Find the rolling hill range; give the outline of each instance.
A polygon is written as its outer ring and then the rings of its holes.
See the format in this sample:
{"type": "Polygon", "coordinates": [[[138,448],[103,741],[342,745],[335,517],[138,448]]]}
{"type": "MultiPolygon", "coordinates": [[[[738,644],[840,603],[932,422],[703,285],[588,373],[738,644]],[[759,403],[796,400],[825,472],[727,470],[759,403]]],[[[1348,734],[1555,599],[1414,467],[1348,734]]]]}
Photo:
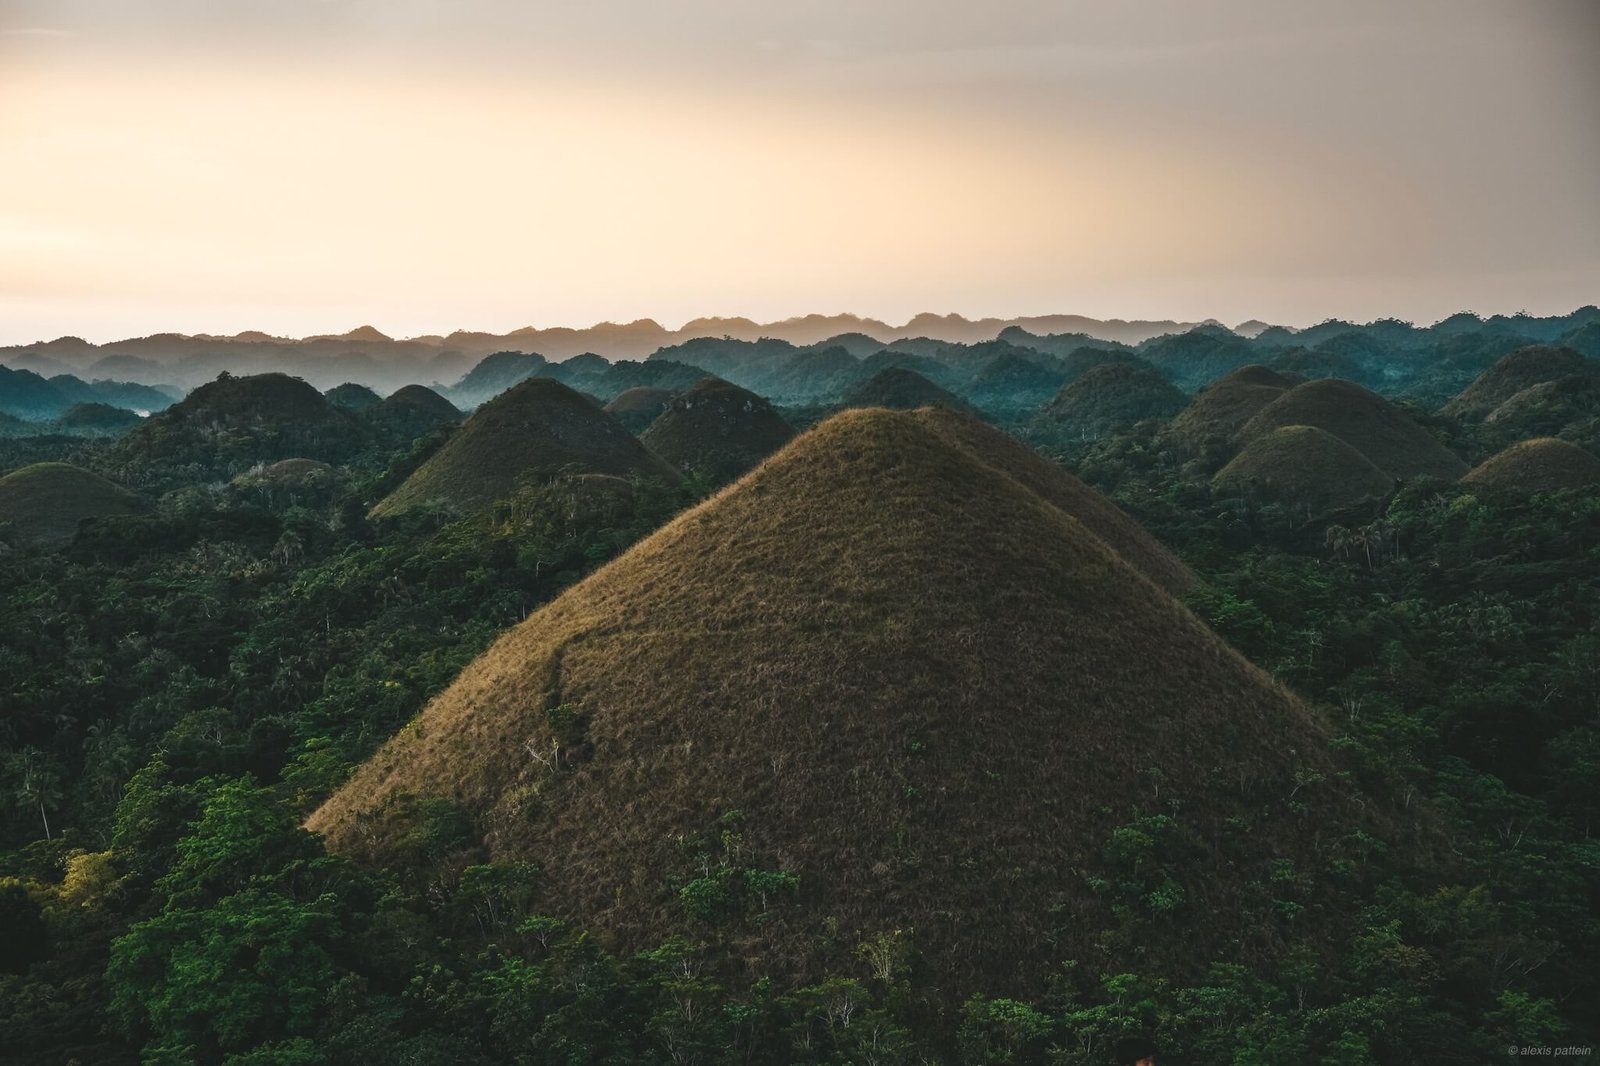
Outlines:
{"type": "Polygon", "coordinates": [[[1562,440],[1547,437],[1521,441],[1498,453],[1464,475],[1461,480],[1463,484],[1506,492],[1529,494],[1600,486],[1600,460],[1580,447],[1562,440]]]}
{"type": "Polygon", "coordinates": [[[648,449],[682,471],[703,473],[716,480],[729,480],[745,473],[794,437],[794,431],[764,398],[716,378],[706,378],[672,399],[639,439],[648,449]]]}
{"type": "Polygon", "coordinates": [[[814,976],[897,929],[912,941],[930,984],[954,1003],[973,990],[1040,990],[1062,957],[1103,961],[1117,953],[1101,936],[1116,904],[1093,886],[1122,860],[1107,841],[1151,804],[1151,775],[1160,773],[1160,804],[1180,802],[1186,831],[1158,875],[1184,917],[1163,920],[1141,957],[1177,975],[1219,950],[1243,959],[1271,956],[1277,932],[1232,916],[1277,862],[1325,863],[1345,817],[1342,785],[1302,791],[1299,784],[1335,775],[1323,729],[1294,698],[1249,664],[1074,517],[986,459],[982,428],[931,413],[870,410],[839,414],[507,632],[308,820],[338,851],[379,856],[406,830],[408,805],[440,795],[474,819],[492,856],[537,860],[545,896],[623,951],[675,934],[715,942],[720,965],[794,977],[814,976]],[[1300,793],[1315,813],[1295,814],[1285,799],[1300,793]]]}
{"type": "Polygon", "coordinates": [[[83,520],[102,516],[140,514],[148,510],[148,505],[137,495],[91,472],[67,463],[45,462],[27,466],[0,478],[0,523],[9,524],[19,542],[32,545],[55,545],[71,540],[83,520]]]}
{"type": "Polygon", "coordinates": [[[680,475],[669,465],[649,452],[621,424],[579,393],[552,379],[531,376],[480,407],[450,439],[392,493],[376,504],[370,513],[375,517],[391,516],[422,505],[468,512],[488,506],[509,493],[522,478],[574,466],[585,472],[625,477],[636,475],[676,481],[680,475]]]}
{"type": "Polygon", "coordinates": [[[1402,479],[1426,475],[1454,481],[1466,471],[1466,464],[1390,402],[1356,384],[1338,379],[1317,379],[1285,391],[1257,412],[1239,431],[1238,440],[1244,446],[1280,427],[1302,425],[1322,429],[1351,445],[1391,478],[1402,479]]]}

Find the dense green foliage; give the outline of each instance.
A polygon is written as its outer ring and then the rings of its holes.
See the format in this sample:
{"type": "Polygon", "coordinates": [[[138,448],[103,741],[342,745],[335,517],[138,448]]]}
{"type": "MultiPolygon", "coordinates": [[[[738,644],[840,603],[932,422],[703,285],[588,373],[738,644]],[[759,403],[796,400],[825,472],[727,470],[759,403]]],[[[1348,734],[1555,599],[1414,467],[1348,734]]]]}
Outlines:
{"type": "MultiPolygon", "coordinates": [[[[403,862],[375,871],[326,854],[299,819],[504,628],[655,527],[705,489],[635,481],[627,493],[593,493],[574,475],[528,484],[488,515],[367,521],[365,508],[424,460],[437,437],[384,464],[363,451],[315,482],[192,485],[167,493],[154,514],[91,522],[65,550],[0,555],[0,929],[0,1039],[6,1060],[28,1063],[900,1063],[1104,1063],[1120,1035],[1152,1034],[1177,1062],[1266,1064],[1489,1061],[1513,1046],[1593,1043],[1600,922],[1600,496],[1591,491],[1511,497],[1428,481],[1314,520],[1290,507],[1213,497],[1208,480],[1172,460],[1148,425],[1100,441],[1070,459],[1207,579],[1190,606],[1248,656],[1323,709],[1355,782],[1416,820],[1326,869],[1275,868],[1259,904],[1290,925],[1314,885],[1336,887],[1349,906],[1337,921],[1307,928],[1271,968],[1218,959],[1197,983],[1142,969],[1133,946],[1185,912],[1179,867],[1195,845],[1178,812],[1157,810],[1106,835],[1106,860],[1118,875],[1096,888],[1114,901],[1129,965],[1095,973],[1064,957],[1053,985],[1031,1001],[978,997],[952,1008],[919,975],[914,929],[861,945],[858,967],[805,988],[729,981],[718,962],[719,929],[758,920],[806,888],[737,849],[738,811],[688,843],[680,899],[706,935],[623,958],[557,917],[534,864],[486,864],[463,814],[440,802],[413,812],[403,862]]],[[[1478,427],[1437,418],[1427,427],[1475,461],[1496,444],[1478,427]]],[[[80,442],[36,438],[26,459],[82,455],[80,442]]]]}

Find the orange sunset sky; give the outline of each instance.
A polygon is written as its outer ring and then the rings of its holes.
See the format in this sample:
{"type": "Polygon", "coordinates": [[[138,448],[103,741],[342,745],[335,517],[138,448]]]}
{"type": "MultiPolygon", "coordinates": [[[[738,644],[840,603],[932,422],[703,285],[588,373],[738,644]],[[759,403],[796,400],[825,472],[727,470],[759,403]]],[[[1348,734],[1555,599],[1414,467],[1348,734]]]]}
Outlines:
{"type": "Polygon", "coordinates": [[[395,335],[655,317],[670,327],[694,316],[852,311],[899,322],[919,311],[1311,322],[1327,317],[1436,319],[1455,310],[1562,312],[1600,296],[1600,6],[1580,0],[1140,3],[819,0],[785,5],[717,0],[591,0],[585,4],[434,0],[202,3],[197,0],[0,0],[0,344],[74,334],[98,341],[156,331],[318,333],[369,322],[395,335]]]}

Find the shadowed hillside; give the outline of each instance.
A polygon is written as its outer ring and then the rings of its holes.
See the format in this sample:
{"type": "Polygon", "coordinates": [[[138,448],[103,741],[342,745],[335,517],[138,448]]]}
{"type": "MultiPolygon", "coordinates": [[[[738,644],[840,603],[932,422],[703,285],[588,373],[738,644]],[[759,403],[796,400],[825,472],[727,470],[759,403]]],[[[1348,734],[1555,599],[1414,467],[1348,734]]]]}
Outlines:
{"type": "Polygon", "coordinates": [[[604,406],[604,410],[632,432],[640,433],[661,414],[674,394],[671,390],[649,386],[636,386],[621,393],[604,406]]]}
{"type": "Polygon", "coordinates": [[[149,509],[135,494],[95,474],[67,463],[45,462],[22,468],[0,479],[0,533],[7,524],[18,544],[53,545],[70,541],[83,520],[100,516],[140,514],[149,509]]]}
{"type": "Polygon", "coordinates": [[[926,415],[873,410],[839,415],[505,634],[309,820],[340,851],[381,854],[404,828],[407,795],[443,795],[476,819],[494,856],[537,859],[550,898],[627,950],[678,932],[703,940],[713,927],[726,964],[801,976],[854,955],[858,946],[902,930],[943,997],[956,1001],[973,989],[1039,989],[1061,957],[1103,960],[1109,905],[1089,880],[1117,861],[1106,842],[1150,800],[1151,773],[1160,772],[1160,798],[1182,803],[1194,860],[1166,875],[1186,918],[1162,922],[1147,955],[1178,974],[1221,946],[1246,958],[1272,954],[1275,931],[1237,920],[1242,895],[1277,859],[1315,864],[1336,835],[1337,790],[1301,791],[1296,782],[1333,775],[1323,732],[1305,710],[1071,516],[941,433],[926,415]],[[711,881],[696,848],[707,847],[737,881],[711,881]],[[1298,792],[1320,812],[1307,818],[1285,805],[1298,792]],[[1226,851],[1218,841],[1242,831],[1249,841],[1226,851]]]}
{"type": "Polygon", "coordinates": [[[704,473],[716,480],[728,480],[743,474],[789,441],[795,432],[764,398],[717,378],[706,378],[669,402],[664,411],[639,438],[649,450],[683,471],[704,473]]]}
{"type": "Polygon", "coordinates": [[[413,384],[401,388],[367,411],[366,417],[396,443],[404,443],[440,427],[459,423],[463,416],[456,407],[437,393],[424,386],[413,384]]]}
{"type": "Polygon", "coordinates": [[[485,507],[509,493],[522,478],[574,466],[587,472],[625,476],[638,475],[676,481],[678,475],[671,467],[648,452],[625,428],[585,397],[551,378],[530,377],[482,406],[448,441],[391,494],[372,508],[373,517],[390,516],[420,505],[464,511],[485,507]]]}
{"type": "Polygon", "coordinates": [[[1424,475],[1454,480],[1466,471],[1466,464],[1387,400],[1355,384],[1337,379],[1321,379],[1307,382],[1286,391],[1266,405],[1242,427],[1237,438],[1244,446],[1280,427],[1300,425],[1323,429],[1354,447],[1391,478],[1404,479],[1424,475]]]}

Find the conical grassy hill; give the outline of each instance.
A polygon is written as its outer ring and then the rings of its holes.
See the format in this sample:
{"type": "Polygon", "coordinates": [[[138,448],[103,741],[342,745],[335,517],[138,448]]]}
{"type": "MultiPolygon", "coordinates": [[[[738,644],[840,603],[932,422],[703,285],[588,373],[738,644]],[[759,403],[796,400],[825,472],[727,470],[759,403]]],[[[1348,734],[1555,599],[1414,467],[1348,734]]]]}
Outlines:
{"type": "Polygon", "coordinates": [[[1460,416],[1483,417],[1524,389],[1574,375],[1589,373],[1600,376],[1600,368],[1573,349],[1559,346],[1535,345],[1518,349],[1503,356],[1481,374],[1442,409],[1444,413],[1460,416]]]}
{"type": "Polygon", "coordinates": [[[1213,486],[1222,494],[1243,495],[1262,500],[1307,507],[1317,513],[1383,496],[1393,488],[1393,480],[1349,444],[1323,430],[1307,426],[1283,426],[1256,438],[1213,477],[1213,486]]]}
{"type": "Polygon", "coordinates": [[[82,520],[95,517],[144,513],[148,508],[140,497],[98,475],[67,463],[45,461],[22,468],[0,478],[0,523],[9,523],[20,543],[40,545],[60,544],[72,540],[82,520]]]}
{"type": "Polygon", "coordinates": [[[392,493],[371,509],[374,517],[391,516],[417,506],[437,506],[466,512],[488,506],[509,493],[521,478],[574,466],[586,472],[626,477],[637,474],[676,482],[678,473],[648,451],[626,429],[584,396],[549,378],[528,378],[481,406],[445,444],[392,493]]]}
{"type": "Polygon", "coordinates": [[[912,410],[923,407],[940,407],[966,413],[975,413],[975,409],[965,400],[943,388],[916,371],[900,367],[886,367],[854,387],[845,396],[843,406],[850,408],[880,407],[895,410],[912,410]]]}
{"type": "Polygon", "coordinates": [[[721,481],[742,475],[792,439],[794,431],[764,398],[720,379],[709,376],[669,402],[665,410],[639,438],[650,451],[682,470],[701,472],[721,481]]]}
{"type": "Polygon", "coordinates": [[[1555,438],[1546,437],[1518,442],[1493,456],[1463,476],[1461,483],[1491,490],[1529,494],[1600,486],[1600,460],[1577,445],[1555,438]]]}
{"type": "Polygon", "coordinates": [[[1278,428],[1298,425],[1319,428],[1347,442],[1391,478],[1404,479],[1427,475],[1455,481],[1467,470],[1465,463],[1389,401],[1356,384],[1339,379],[1318,379],[1295,386],[1268,403],[1241,428],[1237,440],[1244,446],[1278,428]]]}
{"type": "Polygon", "coordinates": [[[870,410],[837,415],[506,633],[308,820],[338,851],[382,857],[405,835],[415,800],[442,796],[476,821],[489,854],[539,863],[544,907],[578,920],[621,951],[680,934],[712,945],[721,965],[798,980],[858,962],[858,947],[901,931],[929,982],[957,1003],[971,991],[1040,990],[1065,957],[1110,964],[1118,896],[1149,912],[1149,892],[1164,893],[1140,959],[1179,975],[1215,956],[1249,959],[1271,955],[1280,931],[1237,917],[1280,859],[1319,870],[1344,827],[1325,734],[1307,711],[1073,517],[964,447],[924,414],[870,410]],[[1118,831],[1143,815],[1180,815],[1145,827],[1168,841],[1118,831]]]}
{"type": "Polygon", "coordinates": [[[1200,449],[1210,444],[1231,439],[1246,422],[1271,402],[1304,379],[1257,364],[1237,369],[1206,386],[1175,416],[1167,431],[1175,440],[1191,448],[1200,449]]]}
{"type": "Polygon", "coordinates": [[[440,427],[460,423],[463,414],[452,404],[433,390],[421,385],[412,384],[402,387],[366,412],[366,417],[382,428],[391,439],[401,442],[411,440],[440,427]]]}

